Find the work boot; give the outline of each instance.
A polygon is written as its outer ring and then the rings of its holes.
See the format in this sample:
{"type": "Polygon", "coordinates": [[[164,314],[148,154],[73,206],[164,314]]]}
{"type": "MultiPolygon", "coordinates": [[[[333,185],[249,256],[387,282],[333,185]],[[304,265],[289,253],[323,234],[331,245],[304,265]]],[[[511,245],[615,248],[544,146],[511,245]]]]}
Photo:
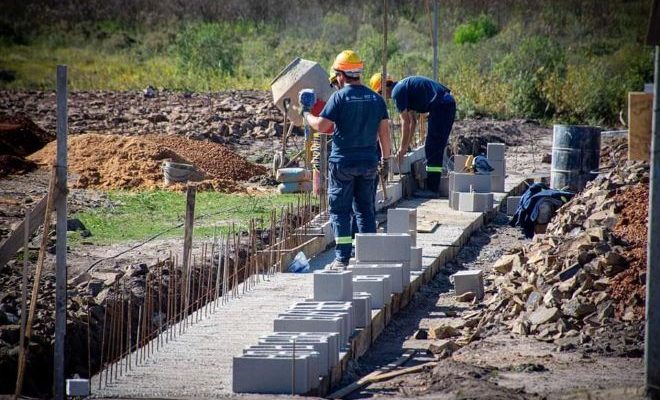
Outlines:
{"type": "Polygon", "coordinates": [[[334,260],[333,262],[327,265],[326,264],[325,270],[331,270],[342,271],[347,269],[348,265],[348,263],[343,262],[340,260],[334,260]]]}

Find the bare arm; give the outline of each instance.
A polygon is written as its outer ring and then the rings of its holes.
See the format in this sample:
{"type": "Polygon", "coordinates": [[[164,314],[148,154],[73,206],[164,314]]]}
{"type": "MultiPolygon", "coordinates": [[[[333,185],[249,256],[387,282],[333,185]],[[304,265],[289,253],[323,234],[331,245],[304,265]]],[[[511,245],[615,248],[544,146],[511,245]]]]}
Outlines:
{"type": "Polygon", "coordinates": [[[402,132],[401,145],[398,152],[397,158],[400,164],[409,147],[413,132],[414,126],[415,125],[413,112],[407,110],[400,113],[401,118],[402,132]]]}
{"type": "MultiPolygon", "coordinates": [[[[310,113],[305,112],[303,117],[312,128],[318,132],[325,132],[329,130],[334,127],[334,123],[327,119],[319,116],[315,116],[310,113]]],[[[331,132],[327,134],[333,134],[331,132]]]]}
{"type": "Polygon", "coordinates": [[[391,145],[389,131],[389,119],[382,119],[379,125],[378,132],[378,136],[381,152],[383,159],[388,159],[391,155],[391,145]]]}

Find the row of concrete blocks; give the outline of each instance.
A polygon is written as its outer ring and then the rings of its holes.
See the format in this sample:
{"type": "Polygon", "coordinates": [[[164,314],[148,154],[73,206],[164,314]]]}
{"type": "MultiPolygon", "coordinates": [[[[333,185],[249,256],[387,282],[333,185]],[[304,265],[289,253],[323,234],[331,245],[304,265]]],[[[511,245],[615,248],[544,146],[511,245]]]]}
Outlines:
{"type": "MultiPolygon", "coordinates": [[[[355,329],[370,326],[372,309],[380,309],[391,303],[392,293],[402,293],[410,282],[410,267],[415,256],[419,255],[419,260],[413,262],[421,267],[421,249],[411,248],[411,237],[410,233],[389,234],[357,234],[356,239],[356,258],[347,271],[315,271],[314,276],[314,298],[301,303],[296,303],[274,320],[275,337],[267,336],[256,345],[246,348],[243,354],[234,358],[234,392],[269,393],[273,394],[308,393],[318,386],[320,377],[325,377],[336,364],[341,349],[346,346],[355,329]],[[293,340],[289,343],[280,343],[286,335],[294,336],[301,333],[336,336],[336,343],[327,343],[327,338],[307,338],[294,347],[293,340]]],[[[415,221],[408,215],[408,224],[415,221]]]]}

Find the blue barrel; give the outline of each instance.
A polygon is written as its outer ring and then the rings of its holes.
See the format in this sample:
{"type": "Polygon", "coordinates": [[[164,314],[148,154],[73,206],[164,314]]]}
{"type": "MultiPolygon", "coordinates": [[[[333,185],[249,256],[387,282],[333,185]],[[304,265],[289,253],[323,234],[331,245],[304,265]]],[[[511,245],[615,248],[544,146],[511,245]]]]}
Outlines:
{"type": "Polygon", "coordinates": [[[551,172],[551,187],[555,189],[565,189],[575,192],[581,191],[589,181],[595,178],[598,173],[599,165],[601,137],[601,128],[588,126],[562,125],[554,125],[551,172]]]}

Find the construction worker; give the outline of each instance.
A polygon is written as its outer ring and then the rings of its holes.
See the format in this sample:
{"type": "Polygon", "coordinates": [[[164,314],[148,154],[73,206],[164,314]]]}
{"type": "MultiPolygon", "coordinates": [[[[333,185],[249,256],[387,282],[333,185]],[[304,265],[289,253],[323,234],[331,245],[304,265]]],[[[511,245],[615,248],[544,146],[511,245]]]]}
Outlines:
{"type": "MultiPolygon", "coordinates": [[[[397,82],[387,77],[386,82],[386,98],[393,98],[397,109],[400,113],[402,126],[402,133],[401,144],[396,156],[399,166],[409,148],[416,125],[416,113],[429,113],[428,124],[425,146],[427,181],[427,188],[434,193],[439,192],[440,178],[442,173],[444,152],[454,122],[456,110],[456,104],[449,88],[431,79],[420,76],[410,76],[397,82]]],[[[375,73],[370,80],[370,86],[376,92],[381,93],[382,77],[380,73],[375,73]]]]}
{"type": "Polygon", "coordinates": [[[316,117],[308,112],[314,102],[312,96],[306,95],[311,89],[301,90],[300,101],[306,123],[321,133],[334,126],[332,148],[329,158],[329,186],[328,191],[329,211],[335,235],[336,247],[335,261],[328,268],[335,269],[346,269],[350,258],[352,249],[351,226],[351,213],[355,212],[359,233],[376,233],[374,194],[378,179],[379,160],[377,150],[380,145],[384,165],[391,156],[387,108],[383,99],[367,87],[362,84],[360,79],[363,69],[363,63],[355,52],[346,49],[337,56],[332,67],[340,89],[330,97],[320,116],[316,117]]]}

